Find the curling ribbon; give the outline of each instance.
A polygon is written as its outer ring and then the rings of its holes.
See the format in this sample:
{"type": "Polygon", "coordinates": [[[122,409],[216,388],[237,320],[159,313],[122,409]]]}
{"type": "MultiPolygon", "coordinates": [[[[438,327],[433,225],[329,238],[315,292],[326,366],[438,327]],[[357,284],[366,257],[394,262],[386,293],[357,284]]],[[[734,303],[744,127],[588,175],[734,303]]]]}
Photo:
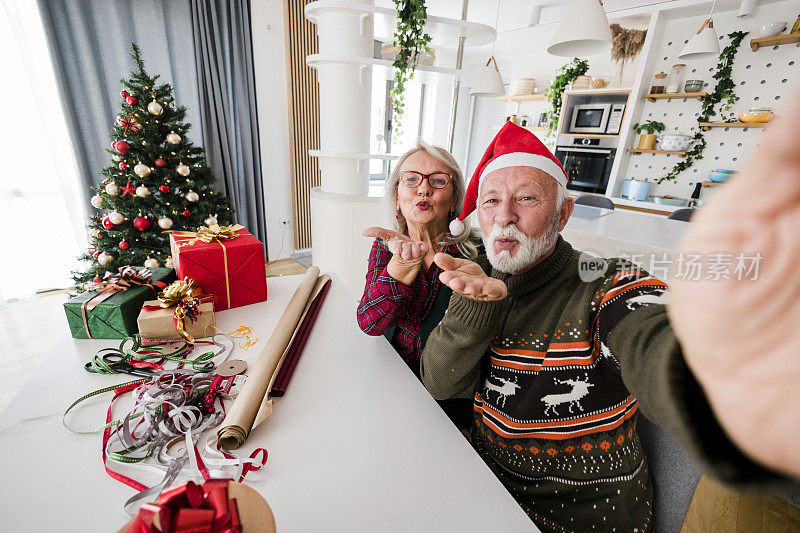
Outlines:
{"type": "Polygon", "coordinates": [[[96,305],[118,292],[125,291],[134,286],[149,286],[153,291],[155,295],[166,287],[165,283],[152,280],[150,270],[145,268],[141,272],[134,267],[128,266],[119,267],[117,274],[106,272],[101,281],[87,286],[87,292],[98,290],[99,292],[81,304],[81,310],[83,322],[88,338],[92,339],[88,322],[88,316],[96,305]]]}
{"type": "Polygon", "coordinates": [[[215,242],[221,246],[223,254],[223,260],[224,276],[226,292],[226,306],[230,308],[230,288],[227,255],[227,250],[223,241],[236,239],[239,236],[237,232],[244,229],[244,226],[237,224],[229,226],[220,226],[216,224],[209,226],[200,226],[196,232],[185,231],[169,230],[164,232],[173,234],[179,247],[191,246],[198,242],[203,242],[207,244],[215,242]],[[189,239],[182,242],[183,239],[189,239]]]}
{"type": "Polygon", "coordinates": [[[190,342],[195,342],[194,338],[187,333],[185,323],[187,317],[193,324],[201,312],[199,308],[201,303],[212,301],[216,298],[212,295],[204,296],[193,296],[197,290],[196,281],[188,277],[183,280],[178,280],[166,287],[158,296],[160,306],[144,305],[143,310],[152,311],[175,306],[175,310],[173,314],[173,325],[182,338],[190,342]]]}

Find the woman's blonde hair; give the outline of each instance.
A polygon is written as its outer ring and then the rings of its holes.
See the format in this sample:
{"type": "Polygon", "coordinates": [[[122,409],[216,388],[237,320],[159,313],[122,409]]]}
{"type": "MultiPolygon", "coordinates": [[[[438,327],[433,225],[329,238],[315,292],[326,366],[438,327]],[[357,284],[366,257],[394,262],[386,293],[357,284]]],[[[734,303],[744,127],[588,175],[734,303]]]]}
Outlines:
{"type": "MultiPolygon", "coordinates": [[[[395,230],[408,236],[408,225],[401,211],[396,206],[397,190],[402,164],[412,155],[423,150],[449,168],[452,174],[453,194],[454,207],[448,218],[448,223],[457,216],[463,205],[466,187],[461,169],[452,154],[444,148],[431,145],[421,140],[417,140],[416,146],[405,153],[399,158],[387,180],[384,196],[384,207],[396,215],[395,230]]],[[[455,245],[462,256],[468,259],[474,259],[478,254],[476,244],[480,238],[477,232],[470,227],[469,220],[463,220],[465,229],[459,236],[455,237],[447,230],[446,243],[455,245]]]]}

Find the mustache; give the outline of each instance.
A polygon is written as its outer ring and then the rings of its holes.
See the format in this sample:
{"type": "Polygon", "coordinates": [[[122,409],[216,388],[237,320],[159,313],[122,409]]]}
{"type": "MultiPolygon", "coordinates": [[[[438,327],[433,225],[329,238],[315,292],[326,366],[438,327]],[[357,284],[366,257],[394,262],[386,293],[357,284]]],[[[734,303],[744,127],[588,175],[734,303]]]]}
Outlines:
{"type": "Polygon", "coordinates": [[[492,230],[488,238],[491,244],[497,239],[506,237],[514,239],[522,243],[527,241],[528,236],[526,235],[513,224],[509,224],[509,225],[502,227],[495,225],[492,230]]]}

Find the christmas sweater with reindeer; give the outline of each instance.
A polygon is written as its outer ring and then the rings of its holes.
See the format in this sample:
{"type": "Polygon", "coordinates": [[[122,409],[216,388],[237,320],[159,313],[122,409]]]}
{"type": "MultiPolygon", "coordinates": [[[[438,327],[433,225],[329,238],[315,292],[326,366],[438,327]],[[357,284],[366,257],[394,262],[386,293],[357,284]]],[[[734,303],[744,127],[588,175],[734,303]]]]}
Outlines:
{"type": "Polygon", "coordinates": [[[487,273],[506,282],[509,297],[499,302],[476,302],[454,293],[444,319],[429,338],[421,360],[423,382],[435,398],[472,397],[474,401],[473,445],[530,517],[544,531],[646,531],[651,529],[653,492],[647,462],[635,431],[638,410],[643,401],[656,407],[646,412],[655,422],[681,433],[677,404],[658,404],[673,393],[664,372],[672,353],[680,353],[663,305],[667,286],[662,282],[622,260],[608,260],[595,276],[579,274],[579,253],[560,237],[553,253],[527,273],[512,276],[492,269],[483,255],[478,261],[487,273]]]}

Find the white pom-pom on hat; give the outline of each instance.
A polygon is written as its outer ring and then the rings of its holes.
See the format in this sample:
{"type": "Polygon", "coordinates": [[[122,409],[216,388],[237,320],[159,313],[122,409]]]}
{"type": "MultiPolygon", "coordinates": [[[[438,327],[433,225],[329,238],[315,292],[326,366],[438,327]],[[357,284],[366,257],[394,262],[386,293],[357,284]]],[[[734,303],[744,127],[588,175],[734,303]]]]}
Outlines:
{"type": "Polygon", "coordinates": [[[449,229],[452,236],[457,237],[463,234],[465,230],[465,226],[462,220],[456,218],[449,223],[449,229]]]}

